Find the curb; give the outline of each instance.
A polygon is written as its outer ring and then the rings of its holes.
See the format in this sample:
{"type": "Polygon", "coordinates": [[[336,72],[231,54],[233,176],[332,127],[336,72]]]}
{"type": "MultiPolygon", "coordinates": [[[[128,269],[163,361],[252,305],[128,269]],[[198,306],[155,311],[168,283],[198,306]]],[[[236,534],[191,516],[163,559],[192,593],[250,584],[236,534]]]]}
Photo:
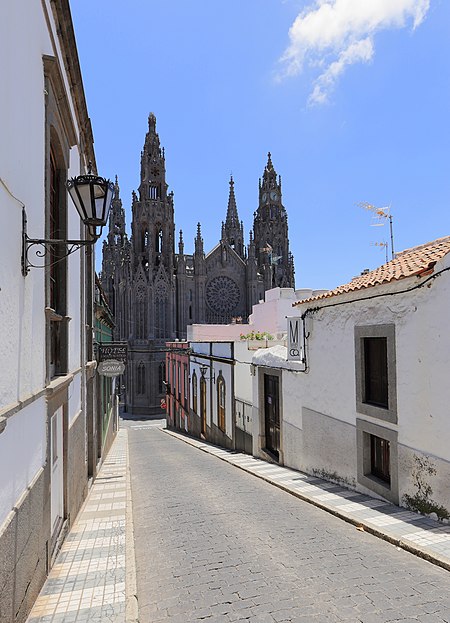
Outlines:
{"type": "MultiPolygon", "coordinates": [[[[450,572],[450,561],[418,546],[400,538],[398,539],[375,528],[363,520],[358,520],[351,516],[341,511],[341,512],[307,496],[261,474],[256,473],[245,467],[228,460],[224,457],[218,455],[210,451],[210,448],[217,448],[224,451],[228,449],[202,441],[187,436],[168,429],[160,429],[165,433],[170,435],[194,447],[252,475],[324,511],[355,526],[357,528],[374,536],[446,570],[450,572]]],[[[247,456],[263,461],[263,459],[249,455],[247,456]]]]}

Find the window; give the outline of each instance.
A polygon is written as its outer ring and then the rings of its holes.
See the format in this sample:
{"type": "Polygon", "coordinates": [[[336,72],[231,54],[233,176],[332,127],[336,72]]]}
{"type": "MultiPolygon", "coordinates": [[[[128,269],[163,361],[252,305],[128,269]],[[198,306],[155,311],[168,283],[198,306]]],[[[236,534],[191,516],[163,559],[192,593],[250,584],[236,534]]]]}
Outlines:
{"type": "Polygon", "coordinates": [[[140,362],[137,368],[137,394],[139,395],[143,395],[147,392],[146,391],[145,366],[143,362],[140,362]]]}
{"type": "Polygon", "coordinates": [[[165,391],[164,383],[165,379],[165,362],[161,362],[159,365],[159,380],[158,385],[159,389],[159,393],[164,393],[165,391]]]}
{"type": "Polygon", "coordinates": [[[355,326],[355,362],[356,384],[356,408],[357,412],[395,424],[397,423],[396,378],[395,325],[355,326]]]}
{"type": "Polygon", "coordinates": [[[197,376],[195,370],[192,377],[192,395],[193,399],[192,404],[193,411],[196,413],[198,412],[197,397],[197,376]]]}
{"type": "Polygon", "coordinates": [[[380,425],[357,418],[356,422],[357,444],[357,480],[359,484],[398,505],[399,498],[398,489],[398,460],[397,431],[386,428],[380,425]]]}
{"type": "Polygon", "coordinates": [[[147,252],[149,245],[149,235],[148,228],[149,227],[145,226],[142,231],[142,242],[141,247],[143,252],[147,252]]]}
{"type": "Polygon", "coordinates": [[[218,427],[225,433],[225,380],[220,372],[217,382],[217,399],[218,421],[218,427]]]}
{"type": "Polygon", "coordinates": [[[387,344],[387,338],[383,337],[368,337],[363,338],[364,358],[364,402],[370,404],[388,409],[388,383],[387,344]]]}
{"type": "Polygon", "coordinates": [[[183,364],[184,370],[184,399],[185,407],[187,407],[188,401],[187,403],[188,393],[188,381],[187,364],[183,364]]]}
{"type": "Polygon", "coordinates": [[[163,236],[162,229],[160,225],[157,225],[155,229],[155,252],[159,254],[162,253],[163,236]]]}
{"type": "MultiPolygon", "coordinates": [[[[63,240],[68,238],[67,223],[67,204],[68,196],[65,186],[70,156],[70,146],[77,144],[77,136],[65,93],[64,80],[59,70],[55,57],[44,55],[43,60],[46,97],[45,121],[45,238],[63,240]]],[[[68,333],[67,300],[67,270],[68,260],[64,256],[67,245],[58,243],[50,248],[45,260],[46,265],[45,276],[46,352],[46,380],[68,373],[68,333]]],[[[92,299],[88,300],[92,287],[86,270],[86,324],[91,326],[92,314],[92,299]]],[[[84,334],[87,357],[92,357],[92,341],[91,334],[88,329],[84,334]]],[[[86,268],[91,269],[89,251],[85,248],[86,268]]]]}
{"type": "MultiPolygon", "coordinates": [[[[66,299],[67,263],[64,257],[65,245],[61,244],[53,244],[50,250],[49,257],[48,284],[49,332],[49,378],[67,373],[67,336],[66,299]]],[[[58,169],[56,151],[52,146],[50,150],[49,175],[49,211],[48,230],[50,239],[66,239],[66,215],[65,204],[62,199],[61,185],[65,177],[63,169],[58,169]]]]}
{"type": "Polygon", "coordinates": [[[390,484],[390,442],[374,435],[370,435],[371,453],[371,474],[390,484]]]}
{"type": "Polygon", "coordinates": [[[167,308],[166,299],[160,298],[156,298],[154,303],[155,313],[155,334],[157,338],[163,338],[167,336],[166,321],[167,323],[167,308]]]}
{"type": "Polygon", "coordinates": [[[157,200],[160,196],[160,187],[158,186],[153,185],[149,185],[149,199],[157,200]]]}

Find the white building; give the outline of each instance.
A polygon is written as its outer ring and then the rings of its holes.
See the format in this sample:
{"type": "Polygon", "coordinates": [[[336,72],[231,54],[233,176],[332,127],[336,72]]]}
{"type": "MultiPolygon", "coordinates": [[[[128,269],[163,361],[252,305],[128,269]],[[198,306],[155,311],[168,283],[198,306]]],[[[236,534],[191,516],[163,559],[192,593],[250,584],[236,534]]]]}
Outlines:
{"type": "Polygon", "coordinates": [[[306,363],[287,362],[287,349],[282,347],[257,352],[252,360],[257,369],[253,390],[254,416],[254,454],[266,456],[266,451],[285,465],[338,482],[354,489],[427,513],[435,513],[443,519],[450,513],[450,406],[449,360],[450,340],[448,325],[450,302],[450,236],[397,254],[396,259],[325,294],[310,297],[295,304],[294,310],[304,318],[306,363]]]}
{"type": "Polygon", "coordinates": [[[22,0],[3,0],[0,4],[0,204],[3,217],[0,238],[0,585],[0,622],[5,623],[24,621],[44,581],[59,543],[74,520],[86,495],[89,475],[95,475],[98,452],[96,441],[96,419],[93,413],[95,364],[92,349],[93,267],[92,246],[63,258],[63,246],[52,246],[43,258],[36,254],[37,247],[30,249],[27,261],[45,268],[22,266],[22,244],[25,215],[27,236],[33,239],[80,239],[88,235],[66,192],[65,181],[86,171],[89,159],[95,165],[92,133],[85,100],[68,0],[29,2],[22,0]]]}
{"type": "Polygon", "coordinates": [[[188,338],[192,353],[190,357],[190,399],[189,432],[223,446],[250,453],[258,442],[253,439],[253,407],[252,382],[254,371],[251,358],[258,349],[265,349],[285,343],[286,315],[295,315],[296,311],[292,309],[293,303],[306,295],[317,295],[326,291],[298,290],[277,287],[265,292],[265,300],[254,306],[248,324],[212,325],[188,325],[188,338]],[[225,409],[225,419],[221,420],[218,416],[222,411],[219,403],[224,396],[226,400],[225,409]],[[218,390],[217,385],[218,379],[222,379],[218,390]]]}

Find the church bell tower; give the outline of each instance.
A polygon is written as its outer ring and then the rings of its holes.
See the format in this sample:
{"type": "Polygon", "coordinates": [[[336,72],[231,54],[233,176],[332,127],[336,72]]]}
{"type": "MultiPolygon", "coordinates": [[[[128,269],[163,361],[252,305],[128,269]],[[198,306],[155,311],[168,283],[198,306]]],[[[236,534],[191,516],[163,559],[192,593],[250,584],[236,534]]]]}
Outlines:
{"type": "Polygon", "coordinates": [[[269,152],[266,166],[262,177],[259,181],[259,204],[254,219],[254,240],[258,271],[262,275],[265,291],[274,287],[287,287],[294,288],[294,264],[292,255],[289,250],[287,213],[282,203],[282,195],[281,176],[277,176],[269,152]]]}
{"type": "Polygon", "coordinates": [[[164,395],[165,361],[165,342],[174,339],[176,329],[174,211],[173,193],[169,193],[166,181],[165,156],[156,128],[156,117],[152,112],[148,118],[148,128],[141,156],[140,184],[137,193],[133,192],[132,205],[132,239],[130,293],[131,312],[130,320],[128,386],[130,394],[130,406],[133,413],[161,414],[160,403],[164,395]]]}

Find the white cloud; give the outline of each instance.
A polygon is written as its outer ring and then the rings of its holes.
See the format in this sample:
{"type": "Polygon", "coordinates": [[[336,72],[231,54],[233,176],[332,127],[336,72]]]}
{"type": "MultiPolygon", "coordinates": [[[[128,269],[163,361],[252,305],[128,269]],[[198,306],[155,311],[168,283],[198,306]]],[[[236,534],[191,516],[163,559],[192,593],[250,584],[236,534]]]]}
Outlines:
{"type": "Polygon", "coordinates": [[[313,105],[326,102],[340,75],[344,72],[346,67],[357,62],[367,62],[372,59],[374,52],[374,36],[377,31],[390,28],[402,28],[411,22],[414,29],[422,22],[429,8],[430,0],[317,0],[314,4],[300,13],[295,20],[289,31],[290,44],[280,60],[283,66],[282,77],[291,76],[300,73],[305,65],[323,68],[323,72],[317,77],[309,100],[313,105]]]}

